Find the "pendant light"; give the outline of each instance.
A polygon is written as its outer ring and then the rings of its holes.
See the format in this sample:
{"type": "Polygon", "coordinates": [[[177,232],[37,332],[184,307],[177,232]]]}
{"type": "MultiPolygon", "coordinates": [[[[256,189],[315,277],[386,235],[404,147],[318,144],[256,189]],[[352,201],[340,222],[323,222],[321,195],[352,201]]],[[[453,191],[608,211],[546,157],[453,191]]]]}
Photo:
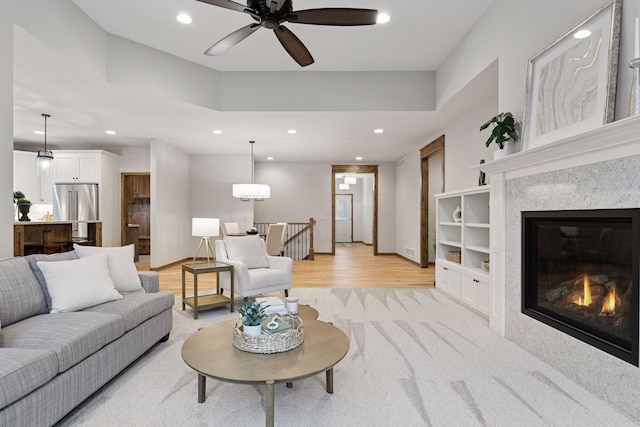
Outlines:
{"type": "Polygon", "coordinates": [[[270,187],[267,185],[254,183],[254,162],[253,145],[256,141],[249,141],[251,148],[251,184],[233,184],[232,192],[234,197],[239,198],[243,201],[251,201],[249,200],[262,201],[270,197],[270,187]]]}
{"type": "Polygon", "coordinates": [[[37,153],[37,176],[50,176],[53,168],[53,155],[52,151],[47,149],[47,119],[51,116],[48,114],[44,114],[43,112],[42,117],[44,117],[45,122],[44,133],[44,149],[39,149],[37,153]]]}

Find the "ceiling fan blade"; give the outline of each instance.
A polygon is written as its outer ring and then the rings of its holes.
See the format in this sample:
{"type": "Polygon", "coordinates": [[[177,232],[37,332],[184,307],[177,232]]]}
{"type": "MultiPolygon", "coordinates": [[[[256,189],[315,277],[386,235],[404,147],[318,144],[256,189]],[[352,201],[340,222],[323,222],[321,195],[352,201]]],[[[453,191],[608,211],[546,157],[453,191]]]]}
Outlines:
{"type": "Polygon", "coordinates": [[[271,14],[274,14],[282,8],[286,2],[291,0],[266,0],[266,6],[268,7],[271,14]]]}
{"type": "Polygon", "coordinates": [[[198,1],[212,5],[224,8],[241,12],[245,12],[249,11],[250,12],[255,13],[255,11],[242,4],[229,0],[196,0],[198,1]]]}
{"type": "Polygon", "coordinates": [[[299,65],[303,67],[314,63],[314,60],[310,53],[303,43],[298,38],[298,37],[285,27],[281,25],[273,31],[284,48],[299,65]]]}
{"type": "Polygon", "coordinates": [[[371,25],[375,24],[377,19],[378,11],[369,9],[333,8],[322,8],[320,9],[312,9],[296,11],[290,13],[285,16],[283,20],[293,23],[323,25],[346,26],[371,25]]]}
{"type": "Polygon", "coordinates": [[[258,29],[262,27],[258,24],[250,24],[250,25],[243,27],[236,31],[228,35],[213,45],[208,50],[204,52],[206,55],[213,56],[217,55],[232,47],[240,42],[252,34],[258,29]]]}

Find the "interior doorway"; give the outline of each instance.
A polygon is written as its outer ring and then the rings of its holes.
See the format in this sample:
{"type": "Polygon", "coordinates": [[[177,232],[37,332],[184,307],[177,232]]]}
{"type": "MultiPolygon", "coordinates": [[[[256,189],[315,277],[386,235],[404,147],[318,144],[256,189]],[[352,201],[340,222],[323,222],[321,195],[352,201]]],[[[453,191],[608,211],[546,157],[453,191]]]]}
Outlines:
{"type": "Polygon", "coordinates": [[[150,197],[150,173],[146,172],[141,173],[131,172],[121,173],[121,245],[135,244],[135,261],[138,262],[140,255],[150,255],[150,212],[151,208],[150,197]]]}
{"type": "MultiPolygon", "coordinates": [[[[421,220],[420,241],[420,265],[423,269],[429,267],[430,257],[430,248],[433,248],[436,237],[435,232],[435,203],[432,203],[433,195],[444,191],[445,153],[445,137],[443,135],[421,149],[421,212],[420,216],[421,220]]],[[[431,249],[431,259],[435,259],[435,255],[431,249]]]]}
{"type": "Polygon", "coordinates": [[[336,236],[336,174],[372,174],[373,197],[372,204],[373,211],[371,223],[371,240],[373,248],[373,255],[378,255],[378,165],[333,165],[331,178],[332,198],[332,245],[331,254],[335,256],[336,236]]]}

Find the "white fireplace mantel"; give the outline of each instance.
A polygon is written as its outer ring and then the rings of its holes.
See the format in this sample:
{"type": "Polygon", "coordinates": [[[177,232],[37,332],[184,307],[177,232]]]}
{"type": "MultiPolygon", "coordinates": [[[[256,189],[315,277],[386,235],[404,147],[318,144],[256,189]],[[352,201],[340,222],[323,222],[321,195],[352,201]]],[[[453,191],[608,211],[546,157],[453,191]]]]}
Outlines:
{"type": "Polygon", "coordinates": [[[542,146],[522,151],[503,158],[471,167],[474,170],[482,170],[489,178],[491,190],[490,196],[491,226],[490,258],[491,304],[489,320],[490,328],[501,335],[505,336],[505,304],[506,268],[505,264],[506,248],[506,180],[576,167],[640,154],[640,116],[633,116],[601,127],[591,131],[542,146]]]}
{"type": "Polygon", "coordinates": [[[603,126],[594,130],[542,146],[518,152],[503,158],[471,167],[471,169],[482,170],[488,175],[505,174],[504,178],[509,179],[562,169],[640,154],[640,116],[633,116],[603,126]]]}

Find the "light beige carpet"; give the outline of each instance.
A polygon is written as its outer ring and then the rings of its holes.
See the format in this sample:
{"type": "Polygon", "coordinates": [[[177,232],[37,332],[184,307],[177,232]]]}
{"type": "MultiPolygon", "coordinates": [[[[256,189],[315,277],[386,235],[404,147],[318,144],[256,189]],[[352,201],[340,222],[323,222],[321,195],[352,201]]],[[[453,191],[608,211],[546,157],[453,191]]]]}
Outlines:
{"type": "MultiPolygon", "coordinates": [[[[345,332],[351,341],[349,353],[334,369],[334,395],[326,394],[323,374],[297,382],[292,389],[277,383],[275,393],[275,426],[541,426],[625,426],[638,425],[639,420],[632,420],[560,373],[488,329],[486,321],[434,289],[387,290],[383,289],[296,289],[291,293],[320,311],[320,320],[331,321],[345,332]]],[[[207,401],[197,404],[197,375],[181,360],[182,343],[200,327],[237,317],[224,308],[203,312],[195,321],[190,310],[182,312],[177,301],[174,311],[174,328],[169,342],[159,344],[63,420],[61,426],[262,426],[265,421],[264,387],[226,383],[208,379],[207,384],[207,401]]]]}

